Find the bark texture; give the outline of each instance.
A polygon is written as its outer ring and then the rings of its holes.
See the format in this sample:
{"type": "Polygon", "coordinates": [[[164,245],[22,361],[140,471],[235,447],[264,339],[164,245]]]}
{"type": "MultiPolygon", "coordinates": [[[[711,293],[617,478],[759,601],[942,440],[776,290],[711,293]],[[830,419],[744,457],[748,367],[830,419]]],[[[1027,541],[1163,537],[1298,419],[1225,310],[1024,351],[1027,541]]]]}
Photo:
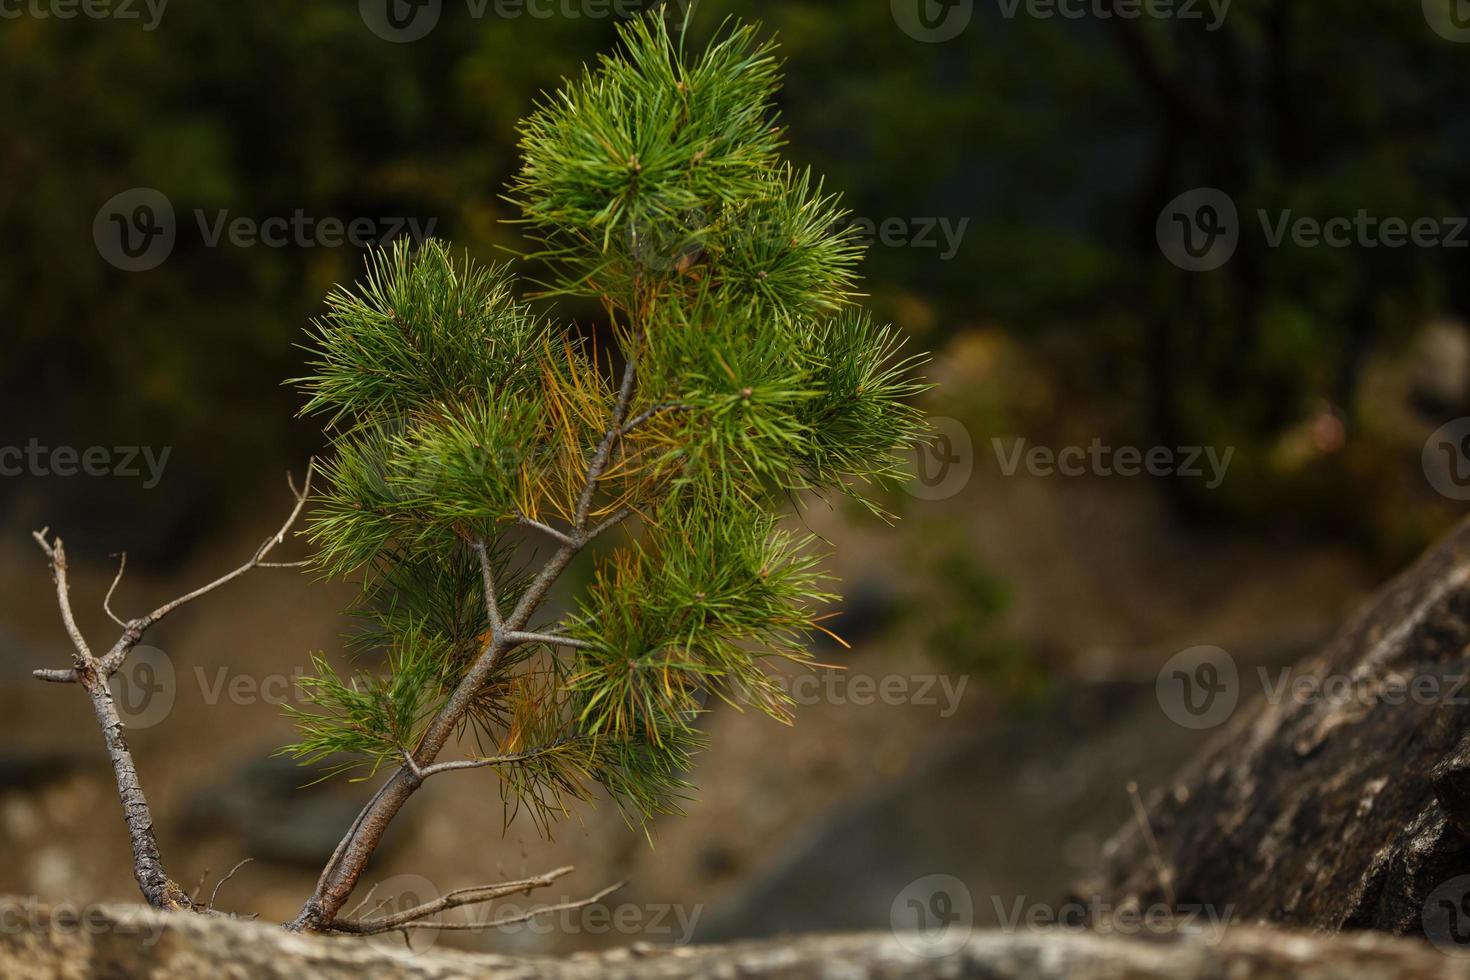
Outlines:
{"type": "Polygon", "coordinates": [[[1470,528],[1467,521],[1374,597],[1321,652],[1297,665],[1283,689],[1281,675],[1240,674],[1241,695],[1255,691],[1203,752],[1149,799],[1147,815],[1158,852],[1139,820],[1129,824],[1107,845],[1099,871],[1076,886],[1076,895],[1118,905],[1164,901],[1230,907],[1236,920],[1329,930],[1370,928],[1470,947],[1470,683],[1470,528]]]}
{"type": "Polygon", "coordinates": [[[1380,936],[1313,936],[1254,929],[1229,931],[1212,944],[1205,933],[1179,933],[1140,939],[1076,931],[978,932],[947,956],[929,958],[911,951],[894,934],[882,933],[798,937],[721,946],[668,948],[647,946],[563,959],[466,954],[436,949],[416,954],[379,942],[298,934],[259,923],[155,911],[141,906],[98,906],[81,912],[20,904],[18,900],[0,898],[0,976],[17,980],[149,977],[155,980],[318,978],[325,980],[371,977],[441,980],[492,977],[502,980],[672,980],[678,978],[925,980],[972,977],[996,980],[1191,980],[1248,977],[1264,980],[1470,980],[1470,960],[1446,956],[1423,942],[1380,936]]]}

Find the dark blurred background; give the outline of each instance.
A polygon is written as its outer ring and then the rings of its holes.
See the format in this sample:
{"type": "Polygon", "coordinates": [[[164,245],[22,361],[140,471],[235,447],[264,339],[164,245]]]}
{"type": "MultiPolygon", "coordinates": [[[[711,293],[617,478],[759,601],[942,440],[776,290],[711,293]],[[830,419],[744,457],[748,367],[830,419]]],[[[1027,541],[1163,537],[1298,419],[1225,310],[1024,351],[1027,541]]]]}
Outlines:
{"type": "MultiPolygon", "coordinates": [[[[897,527],[823,503],[800,517],[833,541],[848,597],[835,626],[854,646],[819,651],[847,669],[799,710],[795,731],[718,709],[689,818],[660,822],[654,848],[603,810],[582,812],[551,845],[519,820],[503,836],[498,792],[474,774],[422,796],[373,873],[443,889],[566,862],[580,865],[570,891],[630,875],[620,900],[642,910],[641,930],[568,929],[455,937],[461,945],[556,950],[619,942],[889,925],[912,885],[938,873],[963,881],[975,923],[993,923],[998,903],[1053,900],[1129,813],[1126,782],[1156,787],[1208,732],[1177,725],[1154,693],[1158,666],[1184,648],[1215,645],[1249,668],[1291,662],[1463,511],[1470,411],[1470,229],[1470,14],[1459,1],[1129,0],[832,0],[762,4],[702,0],[690,31],[708,36],[728,14],[763,20],[788,62],[782,109],[793,159],[825,175],[873,241],[864,269],[870,305],[931,353],[936,441],[916,455],[914,491],[890,499],[897,527]],[[1076,475],[1011,460],[1016,448],[1169,450],[1173,465],[1130,477],[1095,453],[1076,475]],[[664,904],[698,921],[674,936],[647,925],[664,904]],[[1352,230],[1314,240],[1309,223],[1348,218],[1352,230]],[[855,678],[889,679],[892,697],[860,696],[855,678]]],[[[115,606],[133,615],[238,563],[289,509],[284,478],[324,443],[317,423],[298,419],[303,330],[331,286],[357,278],[365,239],[431,231],[484,260],[506,260],[522,246],[502,189],[516,166],[516,123],[547,90],[613,45],[622,4],[604,0],[272,0],[71,6],[64,0],[0,0],[0,189],[3,424],[0,487],[0,706],[7,716],[0,766],[0,890],[49,899],[134,899],[119,811],[84,697],[28,680],[30,669],[67,659],[45,566],[28,533],[47,524],[69,543],[79,612],[95,646],[112,640],[100,605],[121,550],[130,560],[115,606]]],[[[140,690],[167,690],[167,709],[142,703],[132,735],[169,864],[181,878],[257,857],[222,893],[222,907],[288,918],[367,787],[296,789],[310,777],[269,754],[290,736],[279,702],[313,650],[340,657],[344,587],[265,570],[169,621],[140,690]]]]}

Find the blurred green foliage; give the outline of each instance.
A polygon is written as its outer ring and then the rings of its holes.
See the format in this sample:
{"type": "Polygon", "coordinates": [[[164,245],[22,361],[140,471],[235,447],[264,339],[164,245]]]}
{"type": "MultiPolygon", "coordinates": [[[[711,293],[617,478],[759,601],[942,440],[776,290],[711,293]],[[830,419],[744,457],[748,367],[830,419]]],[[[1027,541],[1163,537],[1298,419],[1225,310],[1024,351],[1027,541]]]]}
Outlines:
{"type": "MultiPolygon", "coordinates": [[[[997,323],[1035,348],[1081,402],[1105,405],[1122,439],[1240,446],[1240,478],[1207,499],[1179,499],[1196,516],[1279,517],[1354,534],[1388,481],[1379,465],[1416,468],[1409,448],[1377,432],[1361,383],[1372,355],[1396,349],[1431,314],[1461,314],[1468,303],[1455,249],[1269,248],[1253,219],[1257,208],[1323,217],[1366,211],[1407,217],[1467,214],[1466,52],[1429,29],[1420,5],[1396,0],[1235,0],[1220,31],[1201,21],[1002,17],[1000,4],[977,2],[972,24],[954,41],[925,45],[899,30],[887,2],[792,0],[777,5],[704,0],[694,33],[711,34],[727,13],[764,18],[788,58],[782,107],[796,164],[814,166],[860,219],[969,219],[958,249],[877,244],[863,269],[878,314],[919,335],[997,323]],[[1180,191],[1217,186],[1234,198],[1246,227],[1235,260],[1217,273],[1185,274],[1163,259],[1153,235],[1160,208],[1180,191]],[[1287,475],[1268,463],[1275,442],[1322,402],[1346,419],[1348,450],[1287,475]]],[[[439,27],[415,43],[389,44],[364,26],[357,4],[262,0],[246,5],[171,3],[155,31],[124,22],[24,17],[0,23],[0,217],[12,243],[0,272],[0,303],[6,311],[8,430],[55,441],[176,446],[163,491],[142,498],[121,493],[88,514],[141,513],[176,530],[175,541],[316,447],[317,433],[290,420],[300,403],[275,380],[294,373],[302,328],[332,284],[353,280],[363,261],[358,248],[206,247],[193,214],[436,219],[436,231],[486,260],[523,248],[499,191],[515,167],[515,121],[526,105],[612,41],[615,19],[470,16],[471,5],[447,0],[439,27]],[[92,242],[92,219],[111,196],[138,185],[162,190],[178,213],[179,241],[168,261],[148,273],[126,273],[105,263],[92,242]]],[[[1400,519],[1373,539],[1417,540],[1433,519],[1400,519]]],[[[85,488],[47,485],[46,494],[87,493],[85,488]]]]}

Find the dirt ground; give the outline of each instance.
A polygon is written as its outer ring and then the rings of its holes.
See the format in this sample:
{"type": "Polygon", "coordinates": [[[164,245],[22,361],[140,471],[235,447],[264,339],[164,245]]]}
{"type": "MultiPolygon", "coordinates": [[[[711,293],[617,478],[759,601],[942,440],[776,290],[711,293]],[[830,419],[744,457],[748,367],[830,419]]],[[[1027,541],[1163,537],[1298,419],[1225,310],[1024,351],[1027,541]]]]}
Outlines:
{"type": "MultiPolygon", "coordinates": [[[[1294,648],[1319,641],[1372,583],[1369,571],[1340,550],[1227,543],[1181,531],[1140,483],[1004,477],[981,458],[969,487],[948,501],[912,503],[903,532],[823,506],[807,512],[807,523],[839,546],[832,568],[845,580],[922,607],[935,584],[916,569],[915,542],[939,534],[1003,573],[1016,599],[1003,623],[1063,685],[1130,677],[1150,684],[1157,665],[1178,649],[1206,643],[1231,649],[1294,648]]],[[[617,896],[654,940],[678,941],[706,911],[728,905],[769,871],[794,842],[857,802],[913,776],[950,751],[1008,722],[1007,707],[975,676],[947,718],[944,703],[860,704],[839,692],[801,706],[794,729],[721,707],[707,721],[713,745],[691,777],[700,789],[684,817],[660,820],[650,839],[625,826],[613,808],[579,808],[547,843],[523,817],[502,833],[504,813],[493,777],[477,771],[441,777],[414,799],[403,831],[368,876],[386,889],[448,889],[573,863],[578,869],[546,898],[574,898],[626,877],[630,883],[617,896]]],[[[343,829],[366,785],[345,788],[348,798],[305,789],[298,807],[278,784],[309,781],[267,758],[292,732],[276,701],[312,650],[339,654],[340,609],[351,591],[288,571],[262,569],[177,615],[151,640],[174,664],[176,697],[166,718],[130,733],[169,867],[187,884],[210,868],[210,883],[254,849],[274,856],[243,868],[220,894],[220,907],[277,921],[290,917],[315,880],[309,853],[343,829]],[[245,799],[262,771],[276,805],[245,799]]],[[[66,663],[66,648],[43,558],[27,541],[0,546],[0,581],[7,582],[0,704],[12,736],[0,807],[0,890],[57,902],[135,898],[122,822],[89,707],[78,691],[29,681],[31,667],[66,663]]],[[[946,670],[925,651],[926,615],[864,637],[851,652],[822,651],[852,676],[924,678],[946,670]]],[[[222,536],[219,546],[167,579],[130,572],[116,598],[120,611],[133,612],[209,579],[271,529],[271,516],[222,536]]],[[[570,929],[459,934],[439,940],[457,945],[545,951],[594,947],[639,938],[637,925],[620,930],[577,919],[570,929]]],[[[72,540],[74,597],[84,631],[99,645],[114,635],[99,606],[113,569],[72,540]]],[[[1041,845],[1080,866],[1097,844],[975,839],[969,865],[1041,845]]],[[[1024,812],[1024,782],[1019,775],[1005,791],[1024,812]]]]}

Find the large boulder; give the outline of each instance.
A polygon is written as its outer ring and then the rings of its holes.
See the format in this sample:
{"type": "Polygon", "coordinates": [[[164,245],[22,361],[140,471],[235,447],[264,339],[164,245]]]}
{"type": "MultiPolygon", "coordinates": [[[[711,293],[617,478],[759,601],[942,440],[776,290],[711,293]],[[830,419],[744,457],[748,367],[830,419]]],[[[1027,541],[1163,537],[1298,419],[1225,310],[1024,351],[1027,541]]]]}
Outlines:
{"type": "Polygon", "coordinates": [[[1204,723],[1219,715],[1220,732],[1190,764],[1150,795],[1146,820],[1131,820],[1104,850],[1102,867],[1075,887],[1075,892],[1112,908],[1161,902],[1231,909],[1235,919],[1325,930],[1364,929],[1419,935],[1456,947],[1470,943],[1470,598],[1470,525],[1467,521],[1374,597],[1328,646],[1286,674],[1254,675],[1204,653],[1161,674],[1158,689],[1162,708],[1189,725],[1185,698],[1204,723]]]}

